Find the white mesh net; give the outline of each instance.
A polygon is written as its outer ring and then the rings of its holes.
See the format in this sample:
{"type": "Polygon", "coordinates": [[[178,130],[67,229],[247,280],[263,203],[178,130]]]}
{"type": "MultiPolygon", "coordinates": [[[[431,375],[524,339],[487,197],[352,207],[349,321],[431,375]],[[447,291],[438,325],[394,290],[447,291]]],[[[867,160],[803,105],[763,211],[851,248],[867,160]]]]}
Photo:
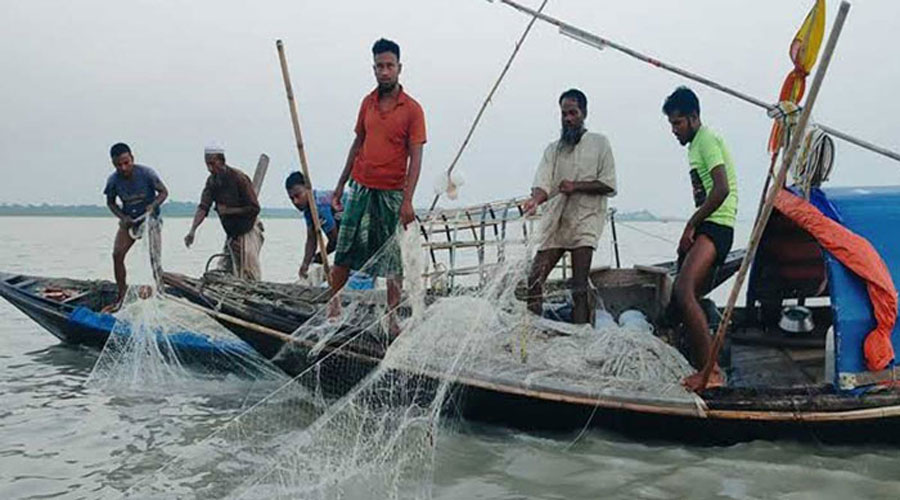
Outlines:
{"type": "Polygon", "coordinates": [[[137,241],[133,252],[137,254],[130,269],[133,281],[147,283],[130,286],[121,308],[115,315],[116,320],[109,337],[88,379],[88,386],[118,395],[142,395],[165,396],[190,392],[203,394],[228,392],[242,395],[252,402],[252,393],[259,399],[290,378],[256,353],[252,348],[207,316],[166,297],[159,289],[160,265],[157,219],[151,218],[142,225],[150,225],[147,236],[137,241]]]}
{"type": "MultiPolygon", "coordinates": [[[[274,360],[298,375],[170,463],[131,488],[127,495],[136,498],[190,496],[201,498],[430,498],[438,434],[448,428],[443,417],[464,411],[469,390],[476,385],[502,394],[506,390],[532,389],[539,394],[566,393],[588,398],[613,397],[692,402],[694,398],[678,384],[691,370],[682,355],[654,336],[646,320],[624,317],[622,327],[603,314],[596,329],[541,319],[529,313],[514,294],[528,272],[528,259],[506,260],[492,271],[482,286],[439,297],[426,295],[421,279],[424,261],[418,228],[397,232],[404,263],[404,297],[396,311],[386,313],[382,289],[368,292],[343,291],[336,299],[343,305],[340,320],[329,320],[324,308],[300,327],[274,360]],[[396,319],[402,333],[391,343],[391,326],[396,319]]],[[[376,255],[362,271],[371,272],[381,255],[376,255]]]]}

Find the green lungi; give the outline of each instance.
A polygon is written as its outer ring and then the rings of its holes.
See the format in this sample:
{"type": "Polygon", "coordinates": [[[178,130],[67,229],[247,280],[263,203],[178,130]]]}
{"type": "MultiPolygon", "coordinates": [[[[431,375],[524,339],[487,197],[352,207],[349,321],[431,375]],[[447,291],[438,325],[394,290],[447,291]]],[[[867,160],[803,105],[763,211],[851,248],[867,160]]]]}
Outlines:
{"type": "Polygon", "coordinates": [[[395,237],[399,223],[399,215],[403,197],[403,190],[382,190],[369,188],[351,181],[352,191],[341,221],[335,256],[335,264],[375,276],[390,277],[402,277],[402,262],[399,243],[395,237]]]}

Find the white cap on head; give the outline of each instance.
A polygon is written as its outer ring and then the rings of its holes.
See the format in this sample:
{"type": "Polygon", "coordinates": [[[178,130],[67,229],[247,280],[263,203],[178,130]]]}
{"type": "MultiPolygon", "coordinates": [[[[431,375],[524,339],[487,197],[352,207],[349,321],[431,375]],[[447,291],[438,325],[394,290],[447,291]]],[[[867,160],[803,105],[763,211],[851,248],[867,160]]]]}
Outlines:
{"type": "Polygon", "coordinates": [[[219,144],[214,142],[210,142],[204,149],[204,154],[207,155],[220,154],[224,154],[225,152],[224,148],[219,144]]]}

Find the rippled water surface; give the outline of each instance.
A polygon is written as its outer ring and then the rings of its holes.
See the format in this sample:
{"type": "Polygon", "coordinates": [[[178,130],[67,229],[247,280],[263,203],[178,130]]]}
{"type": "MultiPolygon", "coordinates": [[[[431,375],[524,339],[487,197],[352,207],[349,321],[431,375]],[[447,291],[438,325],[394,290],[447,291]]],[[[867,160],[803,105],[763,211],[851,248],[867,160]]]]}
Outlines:
{"type": "MultiPolygon", "coordinates": [[[[793,442],[754,442],[725,447],[692,447],[672,443],[642,442],[600,431],[577,434],[527,434],[490,426],[456,422],[442,433],[438,445],[434,495],[440,499],[600,498],[900,498],[900,449],[876,446],[856,447],[793,442]]],[[[85,386],[98,351],[64,345],[3,300],[0,309],[0,498],[113,498],[181,453],[239,412],[246,404],[246,393],[267,388],[235,385],[234,392],[218,390],[150,397],[115,396],[85,386]]],[[[115,223],[109,218],[0,218],[0,270],[42,275],[111,279],[110,256],[115,223]]],[[[188,251],[179,243],[190,222],[186,219],[169,219],[164,227],[164,261],[167,269],[196,275],[221,244],[221,230],[213,219],[203,226],[194,249],[188,251]]],[[[263,261],[265,279],[291,281],[299,263],[303,232],[300,220],[267,221],[263,261]]],[[[626,227],[618,229],[626,262],[655,262],[669,259],[672,240],[680,234],[680,224],[631,224],[658,237],[650,237],[626,227]]],[[[612,261],[608,246],[599,250],[594,263],[612,261]]],[[[746,231],[738,231],[737,241],[744,241],[746,231]]]]}

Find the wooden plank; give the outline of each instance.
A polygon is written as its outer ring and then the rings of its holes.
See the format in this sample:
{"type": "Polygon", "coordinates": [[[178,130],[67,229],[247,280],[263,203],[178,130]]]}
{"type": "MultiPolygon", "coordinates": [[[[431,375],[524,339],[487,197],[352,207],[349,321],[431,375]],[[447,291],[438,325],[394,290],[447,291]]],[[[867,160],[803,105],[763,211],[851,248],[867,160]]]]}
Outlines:
{"type": "Polygon", "coordinates": [[[659,274],[666,275],[670,274],[670,269],[668,268],[658,266],[638,265],[634,265],[634,269],[639,270],[637,271],[645,272],[653,274],[659,274]]]}

